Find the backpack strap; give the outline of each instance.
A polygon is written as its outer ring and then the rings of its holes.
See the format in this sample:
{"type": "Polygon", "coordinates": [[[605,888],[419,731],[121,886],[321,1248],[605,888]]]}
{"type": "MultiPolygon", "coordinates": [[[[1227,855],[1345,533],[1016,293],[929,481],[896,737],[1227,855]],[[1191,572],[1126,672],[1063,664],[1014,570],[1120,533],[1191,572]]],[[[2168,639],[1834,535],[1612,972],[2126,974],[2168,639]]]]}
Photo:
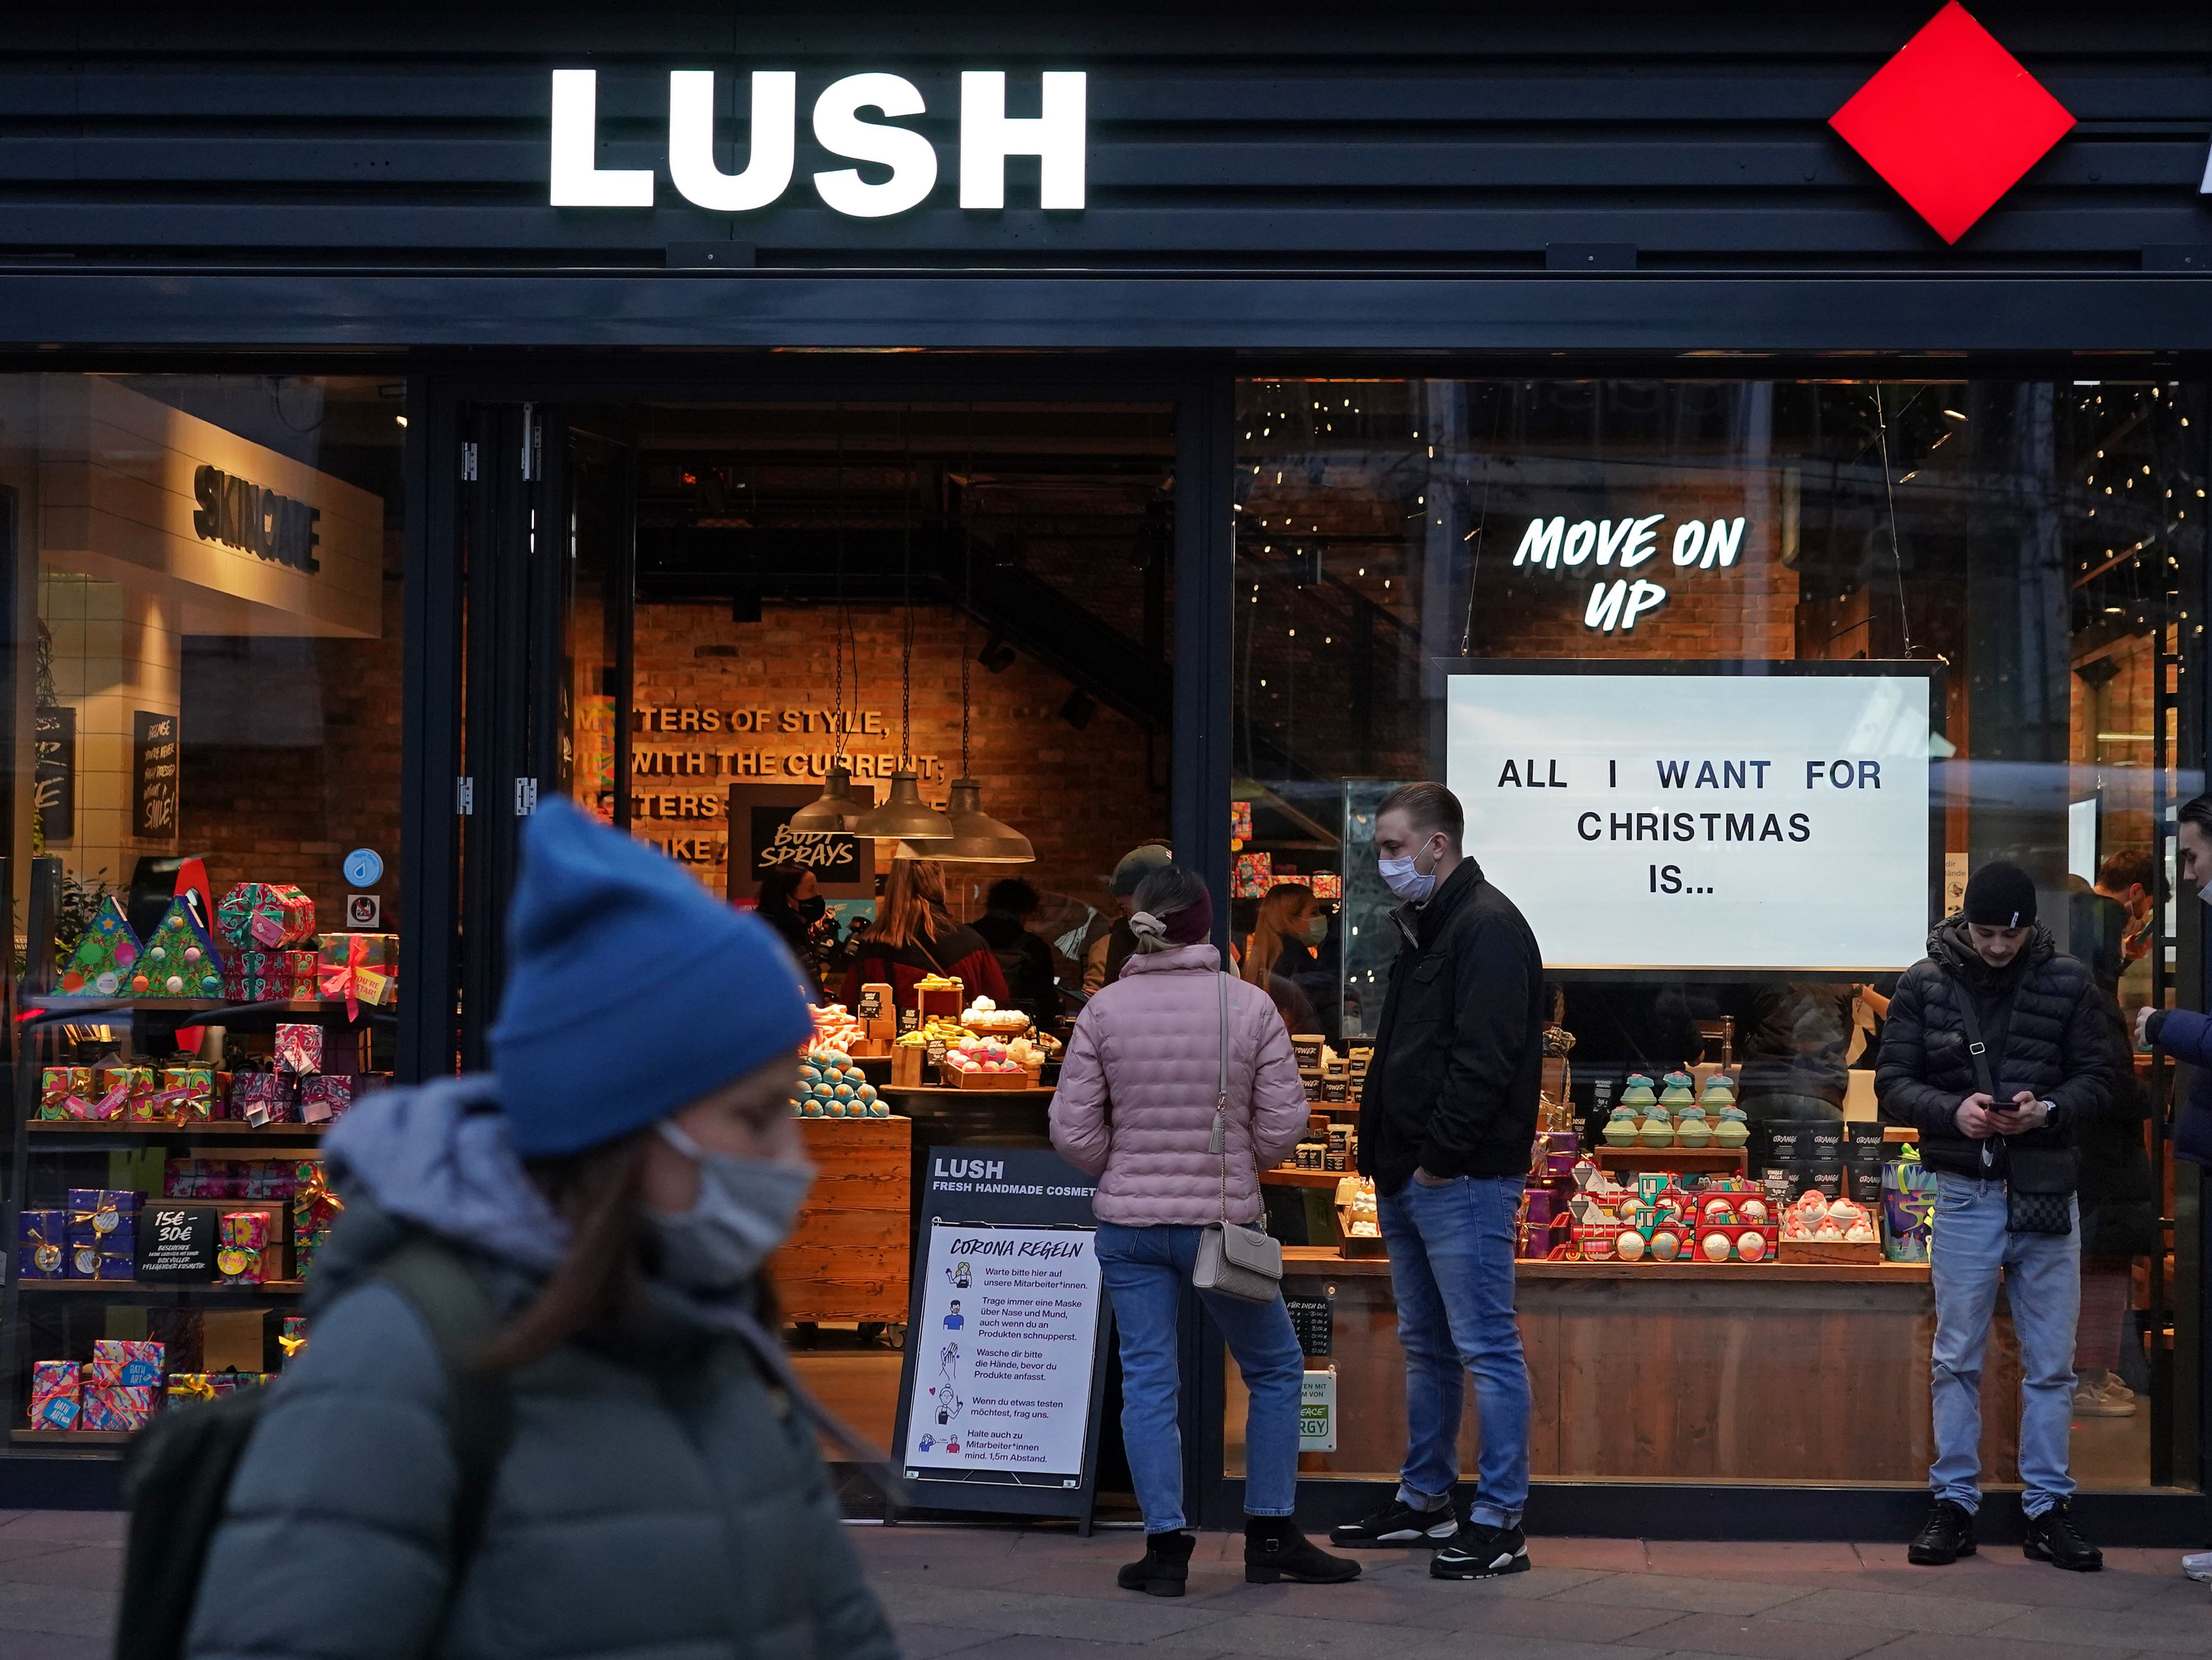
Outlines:
{"type": "Polygon", "coordinates": [[[482,1539],[499,1468],[514,1434],[514,1402],[506,1381],[482,1366],[477,1353],[498,1318],[474,1273],[454,1250],[427,1235],[403,1245],[380,1265],[374,1276],[399,1292],[422,1318],[440,1355],[447,1377],[449,1434],[460,1475],[453,1511],[451,1568],[446,1599],[447,1609],[482,1539]]]}

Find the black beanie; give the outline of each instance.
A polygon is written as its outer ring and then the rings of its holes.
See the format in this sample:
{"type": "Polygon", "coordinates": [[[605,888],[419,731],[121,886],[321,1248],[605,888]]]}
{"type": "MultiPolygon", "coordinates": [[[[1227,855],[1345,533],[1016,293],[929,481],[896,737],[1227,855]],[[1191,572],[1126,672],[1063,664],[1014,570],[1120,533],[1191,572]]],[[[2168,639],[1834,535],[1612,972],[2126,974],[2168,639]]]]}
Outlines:
{"type": "Polygon", "coordinates": [[[2037,920],[2037,895],[2033,880],[2024,870],[2009,861],[1993,861],[1973,873],[1965,891],[1963,912],[1969,923],[1987,927],[2014,928],[2033,925],[2037,920]]]}

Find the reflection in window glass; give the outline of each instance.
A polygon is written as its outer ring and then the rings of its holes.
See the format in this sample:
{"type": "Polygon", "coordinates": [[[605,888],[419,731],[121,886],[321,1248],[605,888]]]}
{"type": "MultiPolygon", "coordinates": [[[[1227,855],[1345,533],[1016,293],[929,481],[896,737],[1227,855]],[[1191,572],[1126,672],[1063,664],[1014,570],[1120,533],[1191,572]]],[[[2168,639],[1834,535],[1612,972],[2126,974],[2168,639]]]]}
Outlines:
{"type": "MultiPolygon", "coordinates": [[[[1354,1081],[1340,1104],[1317,1079],[1310,1171],[1279,1173],[1268,1191],[1303,1297],[1359,1301],[1334,1330],[1339,1434],[1310,1468],[1374,1479],[1395,1469],[1402,1407],[1389,1354],[1388,1283],[1325,1180],[1356,1158],[1359,1051],[1374,1034],[1398,937],[1370,849],[1374,806],[1400,781],[1447,778],[1468,807],[1470,852],[1531,918],[1553,978],[1552,1122],[1595,1163],[1724,1171],[1881,1200],[1881,1172],[1901,1152],[1873,1126],[1872,1068],[1887,993],[1976,866],[2002,856],[2032,872],[2051,931],[2126,1007],[2174,1000],[2198,920],[2172,903],[2172,808],[2200,788],[2204,415],[2200,389],[2170,383],[1285,380],[1243,383],[1237,412],[1233,937],[1298,993],[1354,1081]],[[1604,1136],[1631,1077],[1726,1071],[1749,1119],[1742,1151],[1604,1136]],[[1267,895],[1290,884],[1341,897],[1319,943],[1284,948],[1261,923],[1267,895]]],[[[1584,1258],[1570,1201],[1537,1185],[1525,1234],[1519,1300],[1538,1399],[1540,1476],[1921,1482],[1928,1457],[1926,1267],[1883,1241],[1848,1261],[1633,1265],[1584,1258]],[[1898,1408],[1894,1425],[1868,1419],[1869,1390],[1898,1408]]],[[[2073,1469],[2092,1488],[2187,1481],[2197,1456],[2172,1402],[2179,1274],[2193,1285],[2197,1171],[2168,1164],[2157,1130],[2172,1080],[2148,1055],[2135,1057],[2131,1101],[2150,1116],[2107,1127],[2113,1209],[2153,1193],[2180,1231],[2087,1230],[2073,1469]]],[[[2011,1481],[2017,1355],[2001,1322],[1985,1393],[1985,1480],[2011,1481]]]]}

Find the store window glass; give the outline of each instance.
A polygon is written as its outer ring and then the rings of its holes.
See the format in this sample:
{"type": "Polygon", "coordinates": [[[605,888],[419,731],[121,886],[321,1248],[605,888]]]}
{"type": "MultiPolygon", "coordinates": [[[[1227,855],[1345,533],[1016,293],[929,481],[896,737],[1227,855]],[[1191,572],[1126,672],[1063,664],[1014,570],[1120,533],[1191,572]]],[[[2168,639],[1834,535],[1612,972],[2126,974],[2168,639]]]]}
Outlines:
{"type": "MultiPolygon", "coordinates": [[[[1442,779],[1466,804],[1467,850],[1531,921],[1548,976],[1543,1129],[1522,1217],[1517,1304],[1534,1389],[1534,1468],[1538,1478],[1922,1484],[1931,1450],[1925,1213],[1907,1133],[1879,1122],[1872,1081],[1889,994],[1978,866],[2002,857],[2027,870],[2057,945],[2089,964],[2100,996],[2128,1009],[2198,996],[2199,916],[2172,889],[2175,806],[2203,787],[2204,427],[2203,389],[2169,382],[1273,380],[1241,386],[1236,497],[1234,936],[1315,1037],[1309,1144],[1265,1182],[1310,1366],[1309,1475],[1387,1480],[1405,1452],[1404,1378],[1387,1262],[1356,1168],[1362,1075],[1398,938],[1371,848],[1376,805],[1398,782],[1442,779]],[[1671,1261],[1603,1195],[1645,1177],[1692,1207],[1703,1191],[1771,1225],[1712,1248],[1691,1227],[1671,1261]],[[1786,1218],[1819,1208],[1839,1225],[1797,1239],[1786,1218]]],[[[2132,1053],[2087,1165],[2072,1470],[2085,1488],[2193,1481],[2199,1173],[2166,1156],[2173,1081],[2165,1061],[2132,1053]]],[[[1984,1380],[1984,1481],[2015,1483],[2019,1349],[2001,1314],[1984,1380]]],[[[1228,1471],[1240,1471],[1243,1404],[1231,1366],[1228,1471]]]]}
{"type": "Polygon", "coordinates": [[[831,1408],[882,1445],[892,1442],[926,1150],[935,1146],[1048,1148],[1047,1103],[1074,1013],[1132,948],[1114,873],[1133,848],[1167,839],[1171,739],[1172,410],[1160,405],[796,403],[585,406],[568,410],[569,575],[562,691],[574,798],[669,854],[719,897],[758,911],[781,932],[819,989],[821,1035],[794,1108],[818,1177],[794,1235],[770,1268],[799,1371],[831,1408]],[[860,818],[903,789],[915,812],[954,814],[957,839],[912,841],[860,818]],[[929,897],[944,921],[884,944],[899,893],[929,897]],[[999,1070],[963,1074],[939,1054],[965,1038],[999,1070]],[[832,775],[842,772],[848,816],[820,816],[832,775]]]}
{"type": "Polygon", "coordinates": [[[5,616],[15,667],[4,810],[20,1028],[7,1182],[18,1234],[0,1347],[14,1456],[109,1454],[166,1397],[218,1393],[273,1374],[304,1338],[298,1290],[337,1209],[321,1179],[320,1137],[362,1095],[388,1082],[395,1055],[401,750],[404,387],[398,381],[344,377],[48,374],[0,378],[0,516],[4,516],[5,616]]]}

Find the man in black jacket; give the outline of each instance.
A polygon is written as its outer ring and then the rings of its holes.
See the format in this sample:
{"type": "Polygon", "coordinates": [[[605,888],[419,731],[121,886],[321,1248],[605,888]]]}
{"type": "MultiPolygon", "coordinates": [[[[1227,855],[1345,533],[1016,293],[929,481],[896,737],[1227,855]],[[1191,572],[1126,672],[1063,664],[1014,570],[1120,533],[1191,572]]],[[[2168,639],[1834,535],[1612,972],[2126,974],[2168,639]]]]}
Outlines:
{"type": "Polygon", "coordinates": [[[2002,860],[1984,866],[1968,881],[1962,914],[1941,923],[1929,939],[1929,956],[1905,975],[1892,1001],[1875,1080],[1884,1118],[1917,1128],[1922,1161],[1938,1176],[1930,1266],[1937,1320],[1932,1359],[1935,1505],[1908,1554],[1913,1564],[1940,1566],[1973,1552],[1979,1487],[1981,1363],[2001,1277],[2010,1306],[2023,1364],[2019,1456],[2027,1557],[2076,1571],[2098,1570],[2102,1556],[2070,1520],[2069,1456],[2081,1255],[2076,1147],[2082,1125],[2107,1104],[2118,1056],[2091,973],[2037,923],[2037,891],[2026,872],[2002,860]]]}
{"type": "Polygon", "coordinates": [[[1364,1091],[1359,1169],[1375,1181],[1407,1365],[1409,1449],[1397,1494],[1373,1514],[1331,1533],[1339,1545],[1441,1545],[1431,1566],[1434,1577],[1467,1580],[1525,1570],[1529,1565],[1520,1520],[1528,1492],[1530,1389],[1514,1307],[1514,1257],[1520,1200],[1531,1156],[1540,1092],[1543,987],[1540,953],[1523,916],[1461,850],[1465,819],[1458,800],[1439,783],[1404,785],[1380,805],[1375,842],[1384,881],[1403,902],[1390,915],[1401,935],[1364,1091]],[[1456,1526],[1450,1496],[1458,1480],[1456,1443],[1468,1372],[1474,1373],[1481,1434],[1477,1487],[1466,1523],[1456,1526]]]}

